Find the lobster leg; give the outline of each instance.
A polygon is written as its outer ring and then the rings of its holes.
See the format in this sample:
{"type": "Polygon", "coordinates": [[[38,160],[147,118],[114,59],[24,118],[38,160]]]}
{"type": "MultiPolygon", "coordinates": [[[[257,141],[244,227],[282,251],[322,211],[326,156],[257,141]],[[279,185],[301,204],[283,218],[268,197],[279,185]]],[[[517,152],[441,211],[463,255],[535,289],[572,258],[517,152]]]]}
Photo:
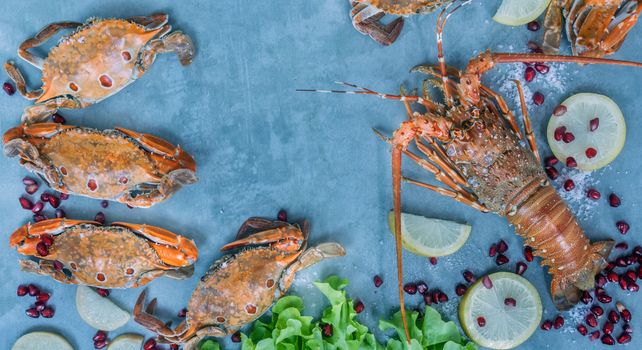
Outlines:
{"type": "Polygon", "coordinates": [[[514,115],[510,110],[502,96],[497,93],[489,88],[485,86],[481,85],[480,90],[482,95],[487,95],[495,101],[496,101],[500,109],[506,120],[509,124],[511,128],[521,140],[523,138],[522,134],[519,128],[514,115]]]}
{"type": "Polygon", "coordinates": [[[403,180],[408,183],[424,188],[428,189],[467,205],[482,212],[489,212],[489,209],[479,202],[467,192],[459,192],[442,188],[437,186],[417,181],[409,178],[403,177],[403,180]]]}
{"type": "Polygon", "coordinates": [[[522,116],[523,120],[525,135],[531,149],[537,160],[541,161],[539,153],[537,147],[535,138],[527,108],[522,87],[520,82],[518,80],[514,80],[518,90],[522,112],[522,116]]]}
{"type": "Polygon", "coordinates": [[[610,25],[605,38],[603,38],[598,47],[592,50],[581,53],[582,56],[597,57],[613,54],[622,44],[628,33],[637,22],[642,10],[642,0],[630,1],[629,4],[635,4],[633,5],[625,5],[625,10],[627,6],[636,6],[635,12],[618,15],[616,15],[616,19],[610,25]],[[626,16],[626,18],[614,25],[616,23],[618,16],[626,16]]]}

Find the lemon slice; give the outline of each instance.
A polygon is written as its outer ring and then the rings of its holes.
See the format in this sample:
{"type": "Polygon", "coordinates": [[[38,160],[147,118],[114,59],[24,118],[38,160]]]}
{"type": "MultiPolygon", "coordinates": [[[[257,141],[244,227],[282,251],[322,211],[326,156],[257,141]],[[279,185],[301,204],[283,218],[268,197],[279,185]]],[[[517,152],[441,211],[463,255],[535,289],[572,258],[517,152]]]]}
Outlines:
{"type": "MultiPolygon", "coordinates": [[[[452,254],[461,248],[468,238],[471,230],[471,226],[450,221],[423,217],[406,213],[401,213],[401,222],[402,242],[405,249],[415,254],[430,257],[435,257],[444,256],[452,254]]],[[[394,232],[394,213],[391,211],[388,216],[388,223],[391,232],[394,232]]]]}
{"type": "Polygon", "coordinates": [[[538,18],[547,8],[551,0],[503,0],[493,19],[495,21],[504,25],[517,26],[526,24],[538,18]]]}
{"type": "Polygon", "coordinates": [[[568,157],[573,157],[577,164],[577,168],[584,171],[596,170],[607,165],[614,160],[623,148],[626,137],[626,124],[621,111],[615,102],[606,96],[592,93],[582,93],[572,96],[561,104],[566,107],[566,112],[561,115],[554,115],[550,118],[547,129],[547,136],[549,145],[553,153],[564,164],[568,157]],[[555,140],[555,130],[566,127],[565,132],[572,133],[574,140],[567,142],[555,140]],[[594,149],[596,153],[593,157],[589,157],[588,148],[594,149]],[[597,118],[597,122],[590,123],[597,118]]]}
{"type": "Polygon", "coordinates": [[[459,317],[463,330],[474,342],[483,347],[494,349],[510,349],[516,347],[525,341],[534,333],[538,326],[542,315],[542,308],[540,296],[532,284],[522,277],[516,274],[507,272],[498,272],[487,276],[493,284],[490,289],[484,284],[484,280],[480,279],[468,289],[462,298],[459,307],[459,317]],[[513,299],[506,305],[506,298],[513,299]]]}
{"type": "Polygon", "coordinates": [[[12,350],[32,350],[36,349],[59,350],[74,350],[73,348],[66,339],[59,335],[54,333],[38,331],[29,333],[28,333],[19,338],[13,345],[12,350]]]}
{"type": "Polygon", "coordinates": [[[141,335],[135,334],[122,334],[117,337],[111,342],[107,348],[107,350],[140,350],[142,346],[145,338],[141,335]]]}
{"type": "Polygon", "coordinates": [[[76,303],[77,311],[81,318],[89,325],[96,329],[107,331],[114,331],[127,323],[130,318],[130,314],[119,307],[106,297],[101,296],[88,286],[78,286],[76,296],[76,303]]]}

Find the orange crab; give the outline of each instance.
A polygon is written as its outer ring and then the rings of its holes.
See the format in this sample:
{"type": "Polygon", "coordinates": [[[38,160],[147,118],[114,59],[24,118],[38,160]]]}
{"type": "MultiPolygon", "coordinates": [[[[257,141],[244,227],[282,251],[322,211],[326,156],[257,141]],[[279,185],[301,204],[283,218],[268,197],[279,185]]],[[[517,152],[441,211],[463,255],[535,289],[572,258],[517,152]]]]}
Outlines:
{"type": "Polygon", "coordinates": [[[175,52],[183,66],[191,64],[194,54],[194,48],[190,38],[177,30],[168,35],[172,28],[166,14],[155,14],[147,17],[141,16],[124,19],[103,19],[91,18],[85,24],[74,22],[61,22],[48,25],[34,37],[27,40],[21,44],[18,53],[21,58],[42,70],[42,88],[28,92],[22,75],[12,62],[5,63],[5,68],[11,79],[15,81],[18,90],[26,99],[36,100],[34,105],[26,108],[22,116],[22,121],[26,123],[41,122],[61,108],[84,108],[100,101],[116,93],[144,74],[154,61],[157,53],[175,52]],[[58,44],[51,50],[45,59],[27,51],[40,45],[63,29],[76,29],[73,33],[62,37],[58,44]]]}
{"type": "Polygon", "coordinates": [[[244,325],[255,320],[268,310],[276,299],[285,294],[291,285],[297,272],[325,259],[345,255],[344,247],[336,243],[325,243],[306,250],[309,227],[305,221],[302,231],[298,226],[279,221],[273,221],[257,218],[249,218],[238,231],[237,240],[224,246],[222,252],[237,248],[244,248],[235,253],[224,256],[213,264],[196,287],[189,302],[187,317],[176,329],[172,330],[163,322],[151,315],[156,304],[155,298],[144,312],[145,292],[141,293],[133,312],[135,321],[158,334],[160,343],[182,344],[185,350],[195,349],[200,340],[208,336],[221,337],[233,333],[244,325]]]}
{"type": "Polygon", "coordinates": [[[122,128],[100,131],[95,129],[52,123],[40,123],[29,125],[21,125],[7,131],[4,135],[4,153],[10,157],[19,156],[21,164],[41,177],[56,191],[121,202],[133,207],[147,207],[167,199],[184,185],[191,184],[197,181],[195,174],[196,166],[193,158],[179,147],[152,135],[139,133],[122,128]]]}
{"type": "Polygon", "coordinates": [[[60,282],[70,284],[79,284],[102,288],[133,288],[142,286],[161,276],[182,279],[190,277],[193,272],[193,266],[198,256],[197,248],[191,240],[158,227],[125,223],[114,223],[110,226],[102,226],[96,222],[60,218],[47,220],[32,224],[26,224],[15,231],[10,238],[10,246],[17,249],[19,253],[36,257],[38,261],[20,260],[21,267],[24,271],[50,276],[60,282]]]}

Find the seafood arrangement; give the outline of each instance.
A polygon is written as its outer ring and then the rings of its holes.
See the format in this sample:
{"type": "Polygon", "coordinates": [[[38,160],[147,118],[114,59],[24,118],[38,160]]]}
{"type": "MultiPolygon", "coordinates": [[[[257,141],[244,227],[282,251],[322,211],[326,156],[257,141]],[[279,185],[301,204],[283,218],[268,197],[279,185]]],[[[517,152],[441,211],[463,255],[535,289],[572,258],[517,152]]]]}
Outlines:
{"type": "Polygon", "coordinates": [[[238,231],[237,240],[222,247],[222,251],[238,250],[236,252],[225,256],[213,263],[196,287],[188,304],[186,319],[173,330],[152,315],[156,303],[155,298],[145,310],[145,291],[140,295],[133,312],[135,321],[158,334],[160,342],[166,343],[181,344],[185,350],[196,349],[196,345],[204,338],[211,336],[220,337],[234,333],[241,327],[258,318],[270,308],[274,301],[287,293],[297,272],[327,259],[345,255],[344,247],[336,243],[324,243],[306,250],[309,231],[309,224],[305,221],[302,228],[280,221],[272,221],[254,217],[247,220],[238,231]]]}

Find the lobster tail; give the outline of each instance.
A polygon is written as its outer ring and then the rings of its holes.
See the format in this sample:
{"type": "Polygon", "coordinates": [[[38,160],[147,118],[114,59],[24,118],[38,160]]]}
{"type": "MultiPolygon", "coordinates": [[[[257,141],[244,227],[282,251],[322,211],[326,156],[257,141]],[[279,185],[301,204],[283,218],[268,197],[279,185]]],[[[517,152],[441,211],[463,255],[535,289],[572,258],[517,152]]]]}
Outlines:
{"type": "Polygon", "coordinates": [[[534,249],[534,254],[542,258],[541,265],[549,267],[549,272],[552,276],[551,295],[557,308],[561,310],[566,310],[578,303],[580,291],[594,288],[594,277],[606,266],[608,257],[613,246],[613,241],[604,241],[591,244],[578,224],[576,219],[566,204],[551,185],[543,185],[535,188],[533,194],[517,207],[513,214],[508,215],[509,222],[515,226],[517,233],[524,237],[525,243],[534,249]]]}

